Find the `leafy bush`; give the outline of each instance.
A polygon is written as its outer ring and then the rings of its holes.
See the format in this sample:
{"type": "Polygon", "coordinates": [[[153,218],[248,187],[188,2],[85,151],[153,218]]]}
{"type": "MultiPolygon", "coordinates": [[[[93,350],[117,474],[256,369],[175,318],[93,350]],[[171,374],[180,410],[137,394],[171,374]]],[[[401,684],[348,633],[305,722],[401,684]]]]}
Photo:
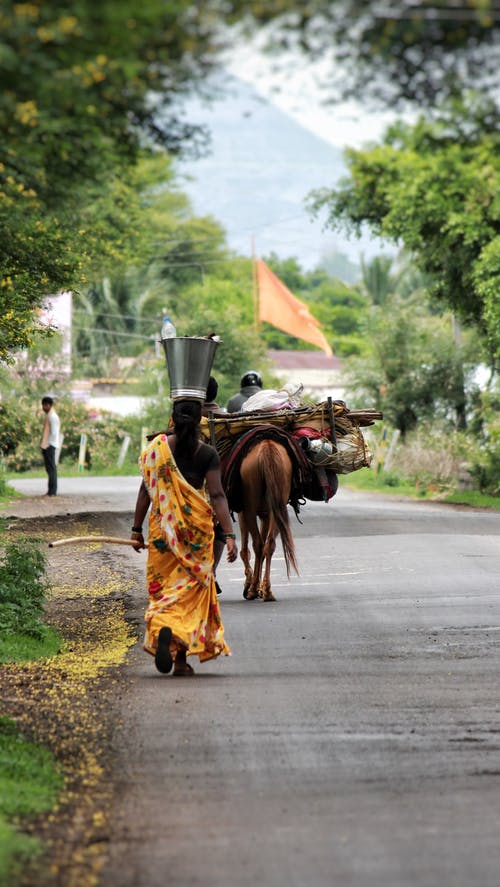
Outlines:
{"type": "MultiPolygon", "coordinates": [[[[0,402],[0,453],[7,457],[14,453],[18,445],[19,441],[30,436],[34,429],[32,403],[25,397],[6,398],[5,394],[0,402]]],[[[38,435],[38,441],[41,436],[41,422],[37,422],[39,426],[38,435]]]]}
{"type": "Polygon", "coordinates": [[[64,444],[60,461],[78,463],[81,433],[85,433],[87,437],[87,450],[86,467],[89,468],[94,464],[107,467],[116,463],[123,438],[128,431],[122,418],[104,412],[95,418],[89,418],[85,408],[79,405],[85,415],[85,419],[81,418],[75,409],[77,405],[70,402],[69,409],[66,405],[66,412],[61,411],[61,425],[64,436],[64,444]]]}
{"type": "MultiPolygon", "coordinates": [[[[122,418],[104,412],[94,419],[83,404],[73,401],[69,398],[62,398],[56,402],[56,409],[61,421],[61,429],[64,439],[60,457],[61,464],[68,463],[78,464],[81,434],[87,434],[87,452],[86,467],[90,468],[91,460],[104,467],[115,465],[124,435],[130,431],[122,418]]],[[[4,399],[0,405],[0,455],[4,456],[6,470],[20,472],[43,466],[43,460],[39,444],[43,423],[43,419],[39,402],[25,396],[4,399]],[[16,420],[16,409],[19,415],[16,420]]],[[[140,435],[136,446],[140,448],[140,435]]]]}
{"type": "Polygon", "coordinates": [[[471,436],[468,449],[468,460],[470,472],[481,492],[500,496],[500,387],[497,383],[496,390],[482,392],[476,414],[471,423],[471,436]]]}
{"type": "Polygon", "coordinates": [[[5,477],[5,464],[3,459],[0,454],[0,498],[7,496],[10,491],[5,477]]]}
{"type": "Polygon", "coordinates": [[[22,634],[36,638],[43,638],[48,630],[41,620],[49,585],[46,575],[46,558],[40,547],[40,540],[27,537],[21,541],[7,543],[0,565],[0,630],[1,634],[12,633],[22,634]]]}
{"type": "Polygon", "coordinates": [[[432,424],[421,426],[418,430],[407,435],[404,443],[395,452],[391,465],[391,471],[404,477],[417,485],[435,485],[440,488],[456,486],[460,465],[464,461],[467,450],[466,438],[463,434],[432,424]]]}

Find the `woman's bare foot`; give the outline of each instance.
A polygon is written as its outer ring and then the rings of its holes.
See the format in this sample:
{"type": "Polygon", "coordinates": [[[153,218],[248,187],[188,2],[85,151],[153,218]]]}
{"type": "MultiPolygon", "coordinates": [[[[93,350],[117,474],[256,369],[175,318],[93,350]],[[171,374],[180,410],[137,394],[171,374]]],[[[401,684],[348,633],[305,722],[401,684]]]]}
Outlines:
{"type": "Polygon", "coordinates": [[[176,656],[174,666],[173,676],[185,676],[194,675],[194,671],[192,667],[187,663],[186,658],[186,650],[179,650],[176,656]]]}

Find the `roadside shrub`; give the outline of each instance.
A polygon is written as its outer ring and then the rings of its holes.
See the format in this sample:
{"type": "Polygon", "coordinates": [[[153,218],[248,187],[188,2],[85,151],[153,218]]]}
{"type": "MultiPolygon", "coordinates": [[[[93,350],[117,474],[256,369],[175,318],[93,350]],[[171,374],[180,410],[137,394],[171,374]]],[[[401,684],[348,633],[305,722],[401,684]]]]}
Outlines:
{"type": "Polygon", "coordinates": [[[385,471],[382,476],[384,485],[388,487],[396,487],[400,486],[403,480],[400,474],[398,474],[392,471],[385,471]]]}
{"type": "Polygon", "coordinates": [[[498,384],[495,390],[482,392],[478,408],[471,424],[471,432],[468,448],[468,462],[470,472],[481,492],[500,496],[500,388],[498,384]]]}
{"type": "Polygon", "coordinates": [[[127,431],[122,418],[103,412],[95,417],[90,417],[85,406],[71,401],[61,404],[58,410],[61,420],[61,430],[65,437],[60,459],[62,463],[78,463],[81,436],[84,432],[87,437],[87,452],[85,468],[90,468],[95,464],[105,467],[115,464],[118,456],[122,440],[127,431]]]}
{"type": "MultiPolygon", "coordinates": [[[[60,457],[60,464],[77,464],[82,433],[87,434],[87,455],[85,468],[90,468],[92,461],[103,467],[108,467],[116,463],[124,435],[129,433],[128,420],[104,412],[95,418],[90,415],[85,405],[62,396],[56,403],[56,409],[61,421],[61,429],[64,439],[60,457]]],[[[2,400],[0,407],[0,456],[4,457],[6,471],[21,472],[44,466],[40,447],[40,441],[43,424],[43,416],[39,401],[28,400],[25,396],[2,400]]],[[[140,431],[133,442],[138,452],[140,448],[140,431]]]]}
{"type": "Polygon", "coordinates": [[[6,480],[5,473],[5,465],[4,460],[0,454],[0,498],[7,496],[10,491],[6,480]]]}
{"type": "Polygon", "coordinates": [[[416,485],[435,485],[439,488],[456,487],[460,466],[466,457],[467,451],[467,444],[464,434],[434,425],[426,425],[407,435],[405,441],[396,449],[391,462],[391,471],[405,478],[416,485]]]}
{"type": "Polygon", "coordinates": [[[21,541],[7,543],[3,556],[0,560],[0,630],[2,634],[11,633],[22,634],[40,639],[45,636],[47,629],[41,620],[49,585],[46,573],[47,564],[45,555],[40,548],[40,540],[34,538],[26,537],[21,541]]]}
{"type": "MultiPolygon", "coordinates": [[[[34,430],[34,418],[31,400],[24,396],[7,398],[3,395],[0,405],[0,454],[7,457],[14,453],[20,441],[29,438],[34,430]]],[[[38,433],[38,443],[41,436],[41,423],[38,433]]]]}

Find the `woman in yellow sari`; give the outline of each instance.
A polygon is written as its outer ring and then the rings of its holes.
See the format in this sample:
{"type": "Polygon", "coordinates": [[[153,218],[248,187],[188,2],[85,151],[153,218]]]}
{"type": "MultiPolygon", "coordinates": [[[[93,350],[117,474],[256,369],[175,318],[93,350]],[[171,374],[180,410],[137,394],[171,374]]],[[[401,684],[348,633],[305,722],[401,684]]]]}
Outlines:
{"type": "Polygon", "coordinates": [[[143,479],[137,498],[132,536],[138,550],[144,547],[142,525],[150,506],[148,542],[147,581],[149,601],[145,616],[146,626],[144,649],[154,656],[157,669],[163,673],[169,673],[174,665],[173,675],[191,675],[193,671],[185,656],[198,654],[200,661],[231,653],[225,641],[214,577],[214,512],[225,533],[228,559],[231,563],[237,558],[237,547],[226,497],[222,486],[219,457],[215,449],[199,440],[200,401],[177,400],[173,408],[173,430],[156,436],[141,454],[140,463],[143,479]]]}

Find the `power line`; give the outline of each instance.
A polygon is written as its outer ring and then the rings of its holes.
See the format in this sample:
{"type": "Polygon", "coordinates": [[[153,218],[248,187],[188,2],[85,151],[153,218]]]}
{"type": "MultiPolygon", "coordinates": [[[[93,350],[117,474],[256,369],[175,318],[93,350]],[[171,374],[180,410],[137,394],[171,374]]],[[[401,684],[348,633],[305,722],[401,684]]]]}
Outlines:
{"type": "Polygon", "coordinates": [[[105,328],[72,326],[72,330],[76,331],[98,333],[113,336],[117,336],[133,338],[137,338],[148,342],[155,341],[160,341],[158,334],[158,338],[154,335],[147,336],[136,333],[128,333],[120,331],[110,330],[105,328]]]}
{"type": "MultiPolygon", "coordinates": [[[[107,313],[97,310],[96,314],[97,313],[99,317],[117,318],[134,320],[137,323],[150,323],[152,322],[150,318],[143,318],[133,315],[118,313],[107,313]]],[[[83,309],[77,309],[74,309],[73,314],[83,315],[88,316],[88,312],[83,309]]]]}
{"type": "MultiPolygon", "coordinates": [[[[158,246],[163,246],[174,245],[184,243],[188,239],[189,243],[198,244],[220,243],[220,238],[214,236],[210,238],[175,238],[163,241],[157,241],[158,246]]],[[[304,211],[293,215],[279,218],[265,222],[260,224],[258,230],[260,230],[287,222],[301,219],[308,214],[304,211]]],[[[241,235],[247,232],[251,233],[255,233],[255,226],[241,228],[231,235],[241,235]]],[[[225,246],[223,244],[221,248],[225,246]]]]}

